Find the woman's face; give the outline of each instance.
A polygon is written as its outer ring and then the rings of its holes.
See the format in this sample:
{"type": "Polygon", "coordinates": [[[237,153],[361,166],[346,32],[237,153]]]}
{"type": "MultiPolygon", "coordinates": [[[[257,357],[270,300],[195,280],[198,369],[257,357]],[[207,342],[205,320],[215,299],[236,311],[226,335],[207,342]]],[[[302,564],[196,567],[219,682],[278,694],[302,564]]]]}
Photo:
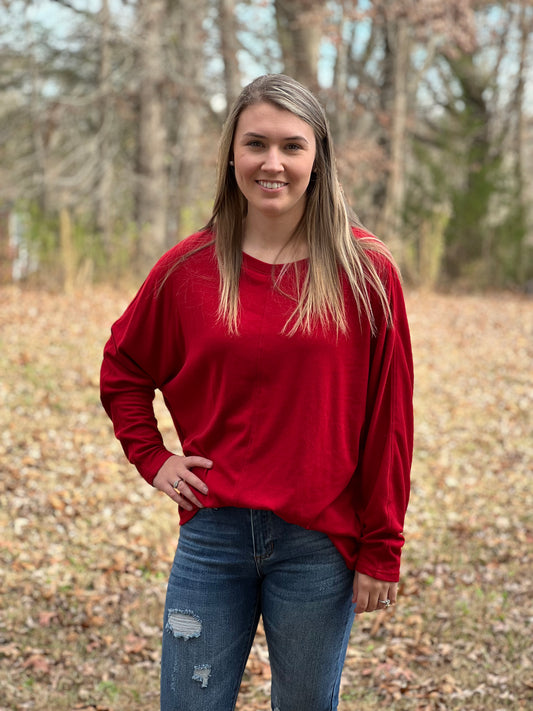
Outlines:
{"type": "Polygon", "coordinates": [[[306,195],[316,155],[316,141],[312,127],[294,114],[266,102],[262,102],[248,107],[242,111],[237,123],[233,145],[234,165],[236,181],[248,204],[248,215],[268,217],[291,216],[296,224],[303,214],[305,207],[306,195]]]}

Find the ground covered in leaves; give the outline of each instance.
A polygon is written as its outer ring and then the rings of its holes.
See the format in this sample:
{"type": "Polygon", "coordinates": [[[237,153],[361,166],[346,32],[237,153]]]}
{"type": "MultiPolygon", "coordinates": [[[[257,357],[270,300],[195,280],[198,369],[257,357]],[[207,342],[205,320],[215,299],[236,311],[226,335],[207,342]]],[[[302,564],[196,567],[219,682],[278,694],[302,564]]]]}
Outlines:
{"type": "MultiPolygon", "coordinates": [[[[144,483],[125,461],[98,401],[98,376],[101,351],[111,323],[127,304],[128,295],[101,288],[66,296],[8,288],[0,289],[0,598],[0,709],[146,711],[158,709],[160,626],[167,574],[178,535],[174,504],[144,483]]],[[[410,293],[408,299],[416,366],[416,451],[399,603],[393,611],[358,617],[353,630],[341,692],[341,711],[458,709],[492,711],[533,707],[532,424],[533,398],[533,301],[519,296],[450,296],[410,293]]],[[[242,684],[239,710],[269,709],[269,669],[264,637],[259,631],[242,684]]],[[[169,418],[158,401],[160,424],[171,447],[174,443],[169,418]]]]}

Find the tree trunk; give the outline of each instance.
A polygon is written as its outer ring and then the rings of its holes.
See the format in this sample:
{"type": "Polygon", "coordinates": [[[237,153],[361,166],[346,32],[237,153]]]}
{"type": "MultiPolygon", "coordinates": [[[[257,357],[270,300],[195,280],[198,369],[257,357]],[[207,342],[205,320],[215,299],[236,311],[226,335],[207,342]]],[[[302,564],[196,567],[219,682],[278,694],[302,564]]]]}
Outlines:
{"type": "Polygon", "coordinates": [[[136,193],[135,197],[136,215],[139,242],[137,251],[139,265],[141,269],[154,262],[166,249],[167,195],[166,151],[167,147],[163,90],[165,75],[162,41],[165,25],[165,3],[161,0],[139,0],[138,6],[137,61],[139,82],[138,97],[138,131],[136,193]]]}
{"type": "Polygon", "coordinates": [[[528,43],[531,37],[532,23],[526,8],[527,0],[521,0],[519,15],[520,48],[519,53],[519,63],[513,103],[513,108],[516,118],[516,126],[514,140],[516,196],[520,222],[519,226],[520,232],[517,259],[517,281],[522,284],[526,281],[529,266],[528,261],[529,254],[526,248],[526,239],[528,228],[528,210],[526,196],[528,179],[524,163],[524,155],[526,151],[526,119],[524,115],[525,85],[527,69],[527,59],[528,43]]]}
{"type": "Polygon", "coordinates": [[[476,63],[473,54],[466,54],[446,58],[462,91],[461,97],[464,107],[458,116],[462,135],[462,153],[464,157],[464,176],[452,195],[452,216],[447,229],[447,271],[454,278],[462,274],[466,265],[481,261],[483,272],[476,277],[489,283],[494,267],[494,230],[488,228],[487,219],[498,178],[501,147],[492,145],[490,133],[490,115],[488,102],[486,98],[486,89],[490,79],[476,63]]]}
{"type": "Polygon", "coordinates": [[[74,293],[76,281],[76,272],[77,268],[76,259],[76,253],[73,240],[73,230],[71,217],[69,209],[63,206],[60,210],[59,217],[60,246],[63,269],[63,289],[66,294],[70,294],[74,293]]]}
{"type": "Polygon", "coordinates": [[[276,19],[285,72],[308,87],[313,92],[318,92],[318,79],[317,75],[320,44],[322,33],[322,25],[327,9],[325,3],[317,3],[312,0],[275,0],[276,19]]]}
{"type": "Polygon", "coordinates": [[[110,16],[108,0],[102,0],[100,15],[100,65],[99,69],[100,117],[98,149],[98,169],[96,192],[96,223],[97,229],[101,235],[105,251],[109,255],[111,251],[111,223],[112,217],[111,202],[113,179],[112,146],[111,128],[112,116],[110,75],[111,71],[111,37],[110,16]]]}
{"type": "Polygon", "coordinates": [[[331,118],[332,130],[336,145],[341,146],[345,144],[348,136],[349,124],[349,118],[346,103],[346,98],[348,94],[348,63],[350,48],[350,43],[353,39],[352,35],[348,41],[344,37],[345,20],[344,13],[344,3],[342,3],[341,10],[342,15],[339,21],[337,36],[337,51],[334,70],[333,84],[335,105],[335,110],[331,118]]]}
{"type": "Polygon", "coordinates": [[[220,37],[222,58],[224,65],[225,96],[228,110],[234,102],[238,96],[241,90],[241,80],[237,57],[239,45],[237,37],[237,26],[235,16],[235,0],[219,0],[220,37]]]}
{"type": "Polygon", "coordinates": [[[13,278],[13,266],[14,250],[11,245],[9,229],[9,222],[10,210],[7,205],[0,203],[0,286],[11,282],[13,278]]]}
{"type": "Polygon", "coordinates": [[[29,113],[32,125],[31,136],[33,152],[35,159],[36,168],[33,178],[34,183],[31,187],[31,191],[36,197],[40,211],[45,215],[51,208],[51,196],[52,188],[50,174],[48,144],[55,131],[55,126],[51,117],[48,118],[49,127],[46,126],[46,112],[43,105],[41,90],[42,81],[36,56],[38,51],[33,41],[34,37],[33,28],[28,24],[26,31],[28,35],[32,40],[28,53],[29,74],[30,84],[29,113]]]}
{"type": "Polygon", "coordinates": [[[388,23],[387,31],[392,45],[392,95],[390,99],[390,130],[388,142],[389,150],[389,165],[386,177],[384,201],[379,233],[388,243],[393,251],[397,260],[402,263],[402,248],[401,229],[405,197],[406,180],[405,171],[406,136],[408,101],[408,86],[410,47],[407,20],[399,17],[394,23],[388,23]]]}
{"type": "Polygon", "coordinates": [[[176,125],[176,136],[173,152],[175,159],[173,167],[173,213],[176,225],[174,238],[180,240],[198,228],[202,216],[202,192],[199,187],[200,181],[201,162],[198,157],[202,153],[201,140],[204,123],[203,76],[203,51],[204,41],[202,21],[206,12],[205,0],[178,0],[175,7],[175,19],[177,23],[178,42],[177,51],[179,74],[177,82],[177,104],[176,108],[179,118],[176,125]]]}

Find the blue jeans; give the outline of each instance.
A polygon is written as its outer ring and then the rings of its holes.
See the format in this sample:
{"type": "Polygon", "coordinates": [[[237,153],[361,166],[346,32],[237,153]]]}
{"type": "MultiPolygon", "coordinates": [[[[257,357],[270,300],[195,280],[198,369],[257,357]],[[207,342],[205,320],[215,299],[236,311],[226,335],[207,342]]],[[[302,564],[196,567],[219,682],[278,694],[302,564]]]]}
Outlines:
{"type": "Polygon", "coordinates": [[[164,622],[161,685],[161,711],[230,711],[234,709],[241,681],[259,620],[262,614],[272,674],[272,710],[277,711],[332,711],[337,708],[341,674],[354,616],[351,600],[353,575],[327,535],[287,523],[269,511],[229,508],[201,509],[182,529],[168,585],[164,622]]]}

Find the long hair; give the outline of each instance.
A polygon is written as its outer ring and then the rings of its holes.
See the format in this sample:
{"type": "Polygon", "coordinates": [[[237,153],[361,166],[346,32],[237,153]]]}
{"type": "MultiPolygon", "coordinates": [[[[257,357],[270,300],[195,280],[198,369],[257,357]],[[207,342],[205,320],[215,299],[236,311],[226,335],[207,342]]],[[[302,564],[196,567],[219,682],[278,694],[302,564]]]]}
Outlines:
{"type": "Polygon", "coordinates": [[[230,162],[233,156],[234,135],[239,117],[245,108],[258,103],[267,102],[278,108],[291,112],[312,127],[316,141],[316,155],[313,173],[307,191],[305,210],[293,236],[302,237],[308,246],[309,267],[297,295],[295,308],[284,329],[291,335],[300,329],[309,333],[317,322],[325,326],[333,325],[337,331],[345,332],[347,328],[341,273],[346,274],[360,314],[366,315],[374,331],[375,317],[372,309],[371,292],[374,291],[389,323],[391,314],[385,286],[369,253],[378,252],[393,264],[392,257],[384,244],[372,236],[360,239],[354,238],[352,227],[362,227],[357,217],[347,204],[337,176],[332,138],[325,112],[313,94],[293,78],[280,74],[269,74],[257,78],[244,88],[229,114],[222,131],[219,146],[216,190],[212,215],[206,227],[213,232],[220,274],[219,316],[233,333],[238,331],[239,311],[239,281],[242,259],[243,223],[247,210],[247,203],[237,184],[230,162]]]}

